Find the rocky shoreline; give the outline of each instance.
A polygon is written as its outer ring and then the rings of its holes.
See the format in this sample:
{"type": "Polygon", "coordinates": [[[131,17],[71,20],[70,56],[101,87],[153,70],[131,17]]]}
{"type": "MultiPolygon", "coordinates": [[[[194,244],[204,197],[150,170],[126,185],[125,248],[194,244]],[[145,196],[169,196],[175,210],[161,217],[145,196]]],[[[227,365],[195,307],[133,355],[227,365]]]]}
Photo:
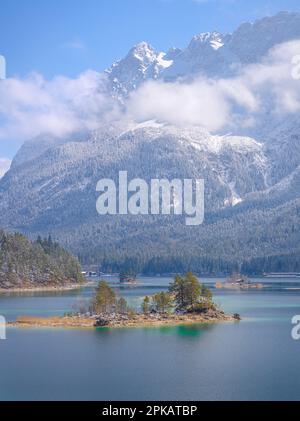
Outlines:
{"type": "Polygon", "coordinates": [[[230,315],[218,310],[207,310],[209,311],[198,313],[187,313],[181,314],[177,313],[163,314],[152,313],[147,315],[143,314],[126,315],[119,314],[103,315],[80,315],[43,318],[41,317],[22,316],[17,318],[16,322],[10,322],[9,326],[13,327],[26,328],[53,327],[51,328],[93,328],[106,327],[113,328],[136,327],[154,327],[212,323],[227,322],[231,322],[240,320],[240,315],[230,315]]]}

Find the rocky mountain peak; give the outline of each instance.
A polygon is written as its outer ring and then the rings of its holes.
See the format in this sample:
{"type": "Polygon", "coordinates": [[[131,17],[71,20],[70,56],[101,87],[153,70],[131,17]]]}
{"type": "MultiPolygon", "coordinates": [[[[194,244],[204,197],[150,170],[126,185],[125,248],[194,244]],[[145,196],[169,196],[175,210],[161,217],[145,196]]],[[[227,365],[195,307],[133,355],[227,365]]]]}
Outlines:
{"type": "Polygon", "coordinates": [[[217,50],[224,45],[222,33],[221,35],[219,32],[213,31],[215,32],[205,32],[194,36],[191,41],[188,48],[192,50],[196,48],[209,46],[215,50],[217,50]]]}
{"type": "Polygon", "coordinates": [[[129,52],[127,56],[127,58],[131,58],[132,57],[144,63],[151,63],[156,60],[158,54],[152,46],[148,43],[144,41],[143,41],[134,46],[129,52]]]}

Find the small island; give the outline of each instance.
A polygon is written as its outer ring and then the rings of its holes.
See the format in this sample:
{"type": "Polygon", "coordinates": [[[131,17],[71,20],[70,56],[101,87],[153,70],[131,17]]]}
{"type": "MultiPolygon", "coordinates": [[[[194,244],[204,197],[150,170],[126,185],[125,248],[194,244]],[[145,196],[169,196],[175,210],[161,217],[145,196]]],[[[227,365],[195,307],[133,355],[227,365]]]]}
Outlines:
{"type": "Polygon", "coordinates": [[[255,289],[262,289],[264,286],[260,283],[252,283],[250,280],[247,276],[236,273],[234,273],[228,278],[227,278],[225,282],[217,282],[214,286],[218,289],[238,289],[242,290],[255,289]]]}
{"type": "Polygon", "coordinates": [[[98,328],[109,327],[113,328],[132,327],[155,327],[177,325],[212,323],[241,320],[238,314],[230,315],[220,310],[213,301],[212,293],[210,289],[201,284],[195,275],[190,272],[183,276],[177,275],[169,286],[168,291],[162,291],[150,296],[144,297],[139,311],[131,308],[123,297],[118,297],[113,289],[104,281],[99,282],[91,301],[87,304],[87,308],[82,307],[78,310],[60,317],[41,318],[24,316],[20,317],[14,322],[10,323],[10,326],[21,327],[62,327],[85,328],[98,328]]]}
{"type": "Polygon", "coordinates": [[[120,284],[125,285],[137,285],[137,275],[134,271],[130,270],[128,271],[121,271],[119,275],[119,280],[120,284]]]}

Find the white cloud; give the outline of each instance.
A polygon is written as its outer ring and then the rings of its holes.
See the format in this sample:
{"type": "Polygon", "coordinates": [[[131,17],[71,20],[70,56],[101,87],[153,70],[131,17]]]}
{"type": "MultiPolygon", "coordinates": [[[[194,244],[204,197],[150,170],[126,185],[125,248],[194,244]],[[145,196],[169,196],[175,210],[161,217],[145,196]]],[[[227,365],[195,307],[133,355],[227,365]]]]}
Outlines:
{"type": "Polygon", "coordinates": [[[292,57],[300,53],[300,41],[293,41],[275,47],[262,63],[248,66],[240,70],[238,76],[214,80],[200,76],[190,83],[178,82],[149,81],[132,94],[121,109],[108,93],[106,76],[92,71],[87,71],[75,79],[59,76],[47,82],[41,75],[33,74],[23,79],[11,78],[0,82],[0,140],[18,139],[23,140],[37,136],[42,133],[48,133],[57,136],[65,136],[77,131],[98,129],[104,121],[109,122],[122,118],[140,121],[153,119],[179,125],[200,125],[214,132],[220,132],[256,124],[264,110],[281,115],[300,112],[300,81],[292,78],[292,57]]]}
{"type": "Polygon", "coordinates": [[[211,130],[219,129],[224,126],[229,111],[227,102],[213,81],[208,81],[204,79],[199,79],[191,84],[152,82],[148,82],[136,92],[132,94],[128,103],[128,111],[132,119],[145,120],[150,120],[154,119],[159,120],[166,121],[173,124],[186,125],[202,125],[211,130]]]}
{"type": "Polygon", "coordinates": [[[2,123],[0,127],[0,139],[6,139],[13,138],[24,139],[36,136],[42,133],[50,133],[56,136],[63,136],[76,131],[92,130],[98,127],[104,118],[113,118],[119,107],[105,94],[105,76],[92,71],[87,71],[75,79],[59,76],[50,81],[46,81],[40,74],[33,74],[24,79],[7,79],[0,83],[0,119],[2,123]]]}
{"type": "Polygon", "coordinates": [[[170,123],[183,125],[190,124],[201,125],[214,132],[256,124],[262,112],[267,109],[272,113],[294,113],[300,110],[300,82],[292,78],[292,57],[300,51],[300,41],[293,41],[278,46],[271,50],[269,54],[262,63],[247,66],[241,69],[237,76],[230,78],[212,79],[201,77],[189,83],[182,83],[178,82],[166,83],[160,81],[148,82],[131,95],[128,104],[128,111],[132,118],[143,120],[153,119],[166,121],[170,123]]]}

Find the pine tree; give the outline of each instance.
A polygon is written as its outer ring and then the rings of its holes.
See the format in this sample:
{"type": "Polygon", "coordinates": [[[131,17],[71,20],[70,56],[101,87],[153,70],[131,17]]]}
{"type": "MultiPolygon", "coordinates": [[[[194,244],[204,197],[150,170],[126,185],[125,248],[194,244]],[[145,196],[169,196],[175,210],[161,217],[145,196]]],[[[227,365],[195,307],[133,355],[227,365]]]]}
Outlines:
{"type": "Polygon", "coordinates": [[[96,289],[93,306],[95,311],[98,313],[108,313],[112,312],[116,304],[116,295],[113,289],[109,286],[107,282],[103,281],[100,281],[97,288],[96,289]]]}
{"type": "Polygon", "coordinates": [[[192,310],[200,304],[202,296],[202,293],[207,295],[207,300],[210,296],[210,291],[203,286],[192,272],[188,272],[184,277],[177,275],[174,279],[174,281],[170,284],[169,289],[170,293],[173,294],[177,309],[180,310],[192,310]]]}
{"type": "Polygon", "coordinates": [[[169,289],[170,293],[174,295],[176,304],[178,308],[183,308],[187,305],[186,301],[185,282],[184,278],[178,275],[174,277],[174,282],[170,284],[169,289]]]}
{"type": "Polygon", "coordinates": [[[117,302],[117,312],[121,314],[126,314],[128,311],[128,304],[126,300],[122,297],[121,296],[117,302]]]}
{"type": "Polygon", "coordinates": [[[144,314],[149,314],[150,310],[150,300],[149,296],[145,296],[142,305],[142,310],[144,314]]]}
{"type": "Polygon", "coordinates": [[[199,302],[199,299],[202,291],[202,287],[196,276],[191,272],[188,272],[185,276],[184,282],[185,284],[185,288],[186,300],[189,306],[192,308],[199,302]]]}
{"type": "Polygon", "coordinates": [[[171,310],[173,305],[173,301],[171,296],[169,293],[165,292],[159,292],[152,297],[154,308],[157,312],[162,313],[169,313],[171,310]]]}

